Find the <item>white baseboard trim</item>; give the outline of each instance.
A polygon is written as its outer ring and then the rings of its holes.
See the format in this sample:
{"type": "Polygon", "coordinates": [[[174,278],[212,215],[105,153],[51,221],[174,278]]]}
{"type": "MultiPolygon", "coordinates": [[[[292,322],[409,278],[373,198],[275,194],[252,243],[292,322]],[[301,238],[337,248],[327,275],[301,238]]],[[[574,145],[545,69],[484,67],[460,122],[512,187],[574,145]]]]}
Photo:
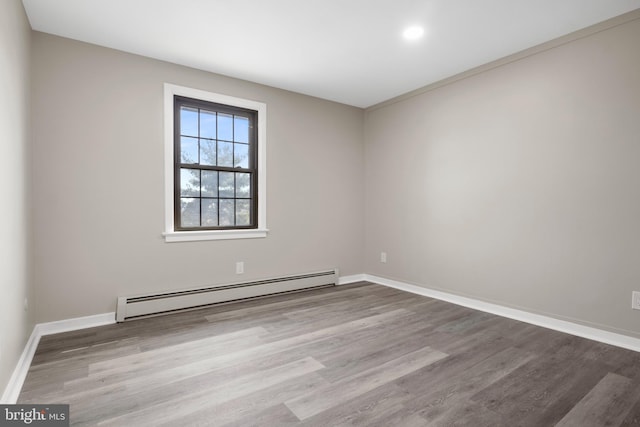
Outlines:
{"type": "Polygon", "coordinates": [[[65,332],[112,324],[116,323],[115,318],[115,312],[101,314],[57,321],[39,324],[35,327],[39,330],[40,336],[48,335],[65,332]]]}
{"type": "Polygon", "coordinates": [[[373,275],[365,274],[364,280],[381,285],[444,301],[504,317],[588,339],[635,351],[640,352],[640,339],[629,336],[575,323],[504,306],[431,289],[373,275]]]}
{"type": "Polygon", "coordinates": [[[365,279],[366,275],[364,274],[357,274],[355,275],[343,276],[339,278],[338,286],[339,285],[343,285],[367,280],[365,279]]]}
{"type": "Polygon", "coordinates": [[[16,403],[30,367],[39,342],[42,336],[106,325],[115,324],[115,312],[101,314],[52,322],[36,324],[25,347],[16,367],[2,396],[1,404],[14,404],[16,403]]]}
{"type": "Polygon", "coordinates": [[[37,332],[37,325],[35,326],[27,342],[19,360],[5,389],[0,403],[5,404],[15,404],[17,400],[27,375],[30,366],[41,336],[37,332]]]}

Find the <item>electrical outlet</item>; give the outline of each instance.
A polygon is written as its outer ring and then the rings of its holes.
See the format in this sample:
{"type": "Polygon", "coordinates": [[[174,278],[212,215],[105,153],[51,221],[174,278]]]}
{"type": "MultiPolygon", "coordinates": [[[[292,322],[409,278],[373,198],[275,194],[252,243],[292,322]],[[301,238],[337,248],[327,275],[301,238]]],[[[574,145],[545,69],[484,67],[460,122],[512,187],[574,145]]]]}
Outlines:
{"type": "Polygon", "coordinates": [[[632,308],[638,310],[640,310],[640,292],[636,291],[633,291],[632,294],[632,308]]]}
{"type": "Polygon", "coordinates": [[[244,262],[240,261],[238,262],[236,262],[236,274],[243,274],[244,272],[244,262]]]}
{"type": "Polygon", "coordinates": [[[382,263],[386,263],[387,261],[387,253],[385,252],[381,252],[380,255],[380,262],[382,263]]]}
{"type": "Polygon", "coordinates": [[[25,312],[28,311],[29,306],[28,302],[28,298],[26,297],[25,296],[24,303],[24,310],[25,312]]]}

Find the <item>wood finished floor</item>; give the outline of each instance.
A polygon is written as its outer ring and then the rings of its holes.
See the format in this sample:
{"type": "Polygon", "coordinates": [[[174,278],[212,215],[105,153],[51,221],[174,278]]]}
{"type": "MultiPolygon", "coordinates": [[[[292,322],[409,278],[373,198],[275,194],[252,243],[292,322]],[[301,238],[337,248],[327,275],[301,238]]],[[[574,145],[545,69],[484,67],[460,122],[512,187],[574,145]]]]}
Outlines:
{"type": "Polygon", "coordinates": [[[640,353],[633,352],[377,285],[362,283],[225,305],[207,309],[42,337],[19,399],[19,403],[70,403],[71,425],[142,426],[332,426],[351,425],[374,426],[434,426],[457,425],[484,426],[595,426],[640,425],[640,353]]]}

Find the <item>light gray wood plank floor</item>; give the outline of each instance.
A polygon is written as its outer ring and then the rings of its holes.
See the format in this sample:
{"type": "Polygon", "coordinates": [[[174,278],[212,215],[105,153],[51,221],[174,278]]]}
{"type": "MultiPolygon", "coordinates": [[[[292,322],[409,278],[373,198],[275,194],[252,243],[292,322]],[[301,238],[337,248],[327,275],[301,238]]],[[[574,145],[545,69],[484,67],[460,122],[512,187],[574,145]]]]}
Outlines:
{"type": "Polygon", "coordinates": [[[377,285],[360,283],[221,305],[198,310],[42,337],[21,393],[19,403],[69,403],[72,426],[347,426],[351,425],[374,426],[597,426],[640,425],[640,353],[626,350],[377,285]]]}

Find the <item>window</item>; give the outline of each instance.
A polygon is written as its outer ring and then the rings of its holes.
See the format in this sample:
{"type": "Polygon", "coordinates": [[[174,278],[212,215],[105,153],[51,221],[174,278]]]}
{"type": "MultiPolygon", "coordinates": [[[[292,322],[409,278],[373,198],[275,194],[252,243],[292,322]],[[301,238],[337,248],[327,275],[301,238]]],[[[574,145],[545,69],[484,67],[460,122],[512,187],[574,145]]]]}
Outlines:
{"type": "Polygon", "coordinates": [[[166,84],[165,89],[165,144],[166,230],[164,234],[167,242],[191,240],[208,240],[266,237],[265,192],[265,130],[266,106],[262,103],[166,84]]]}
{"type": "Polygon", "coordinates": [[[174,188],[175,230],[257,228],[256,211],[257,213],[256,120],[257,112],[183,97],[174,96],[174,174],[174,188]]]}

